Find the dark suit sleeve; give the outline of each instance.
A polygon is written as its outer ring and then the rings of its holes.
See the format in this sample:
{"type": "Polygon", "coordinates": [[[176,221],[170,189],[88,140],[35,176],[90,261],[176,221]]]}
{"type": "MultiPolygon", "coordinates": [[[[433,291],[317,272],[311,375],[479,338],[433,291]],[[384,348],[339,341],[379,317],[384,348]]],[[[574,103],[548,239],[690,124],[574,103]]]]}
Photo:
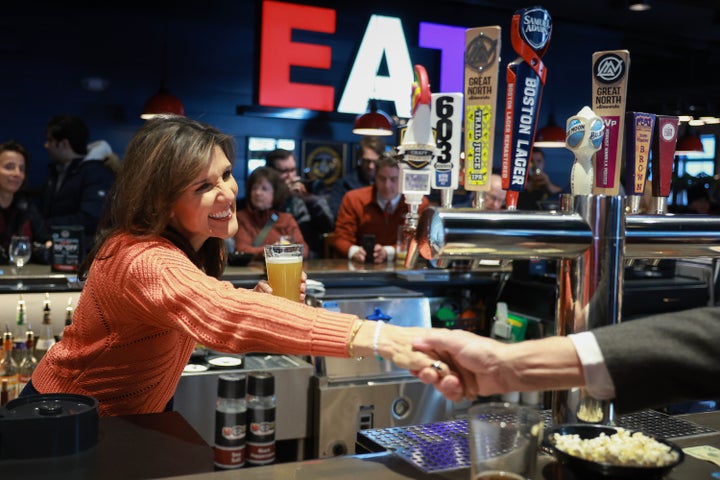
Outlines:
{"type": "Polygon", "coordinates": [[[616,390],[615,405],[619,413],[691,400],[720,399],[720,308],[707,307],[664,314],[625,322],[615,326],[603,327],[593,330],[616,390]]]}

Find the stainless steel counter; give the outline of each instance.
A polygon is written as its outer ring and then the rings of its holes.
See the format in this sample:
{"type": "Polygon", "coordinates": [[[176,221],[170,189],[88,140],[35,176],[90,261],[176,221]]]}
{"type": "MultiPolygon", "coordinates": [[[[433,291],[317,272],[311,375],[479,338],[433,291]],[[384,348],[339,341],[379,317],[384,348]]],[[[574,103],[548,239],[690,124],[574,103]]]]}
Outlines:
{"type": "Polygon", "coordinates": [[[246,355],[243,369],[214,370],[210,369],[204,372],[183,373],[177,387],[174,398],[174,410],[180,413],[198,432],[209,445],[214,445],[214,427],[218,377],[223,374],[236,373],[248,374],[261,371],[268,372],[275,376],[276,406],[276,440],[303,440],[309,436],[310,382],[314,370],[313,365],[296,356],[286,355],[246,355]]]}

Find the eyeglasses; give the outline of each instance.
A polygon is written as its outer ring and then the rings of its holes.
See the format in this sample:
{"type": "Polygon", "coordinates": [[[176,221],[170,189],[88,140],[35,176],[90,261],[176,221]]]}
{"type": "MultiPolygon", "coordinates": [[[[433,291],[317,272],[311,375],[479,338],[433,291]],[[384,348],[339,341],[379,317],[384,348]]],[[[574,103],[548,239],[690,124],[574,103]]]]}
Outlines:
{"type": "Polygon", "coordinates": [[[286,174],[295,173],[296,171],[296,170],[293,166],[293,168],[280,169],[272,167],[279,173],[282,174],[286,174]]]}
{"type": "Polygon", "coordinates": [[[359,160],[363,163],[368,164],[375,164],[377,161],[377,159],[362,158],[359,160]]]}

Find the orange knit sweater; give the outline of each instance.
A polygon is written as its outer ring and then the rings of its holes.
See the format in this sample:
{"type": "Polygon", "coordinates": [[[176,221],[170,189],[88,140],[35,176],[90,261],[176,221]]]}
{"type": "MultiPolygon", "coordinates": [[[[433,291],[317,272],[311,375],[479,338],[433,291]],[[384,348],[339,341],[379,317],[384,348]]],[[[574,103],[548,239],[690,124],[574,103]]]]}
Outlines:
{"type": "Polygon", "coordinates": [[[65,329],[62,341],[53,346],[42,359],[32,377],[33,386],[41,393],[71,393],[95,396],[99,402],[101,415],[118,415],[161,412],[173,394],[182,372],[197,342],[217,351],[232,352],[262,352],[347,357],[347,343],[355,316],[337,313],[292,302],[282,298],[233,287],[231,283],[207,276],[191,262],[181,250],[164,238],[138,239],[127,234],[120,234],[108,240],[93,263],[70,326],[65,329]]]}

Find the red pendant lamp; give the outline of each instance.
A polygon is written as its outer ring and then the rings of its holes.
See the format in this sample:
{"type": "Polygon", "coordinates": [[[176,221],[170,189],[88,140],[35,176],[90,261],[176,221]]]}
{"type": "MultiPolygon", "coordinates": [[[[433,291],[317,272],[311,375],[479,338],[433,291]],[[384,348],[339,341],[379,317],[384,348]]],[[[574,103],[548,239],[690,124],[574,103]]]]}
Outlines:
{"type": "Polygon", "coordinates": [[[554,113],[551,112],[548,118],[548,123],[537,131],[535,137],[534,146],[545,148],[561,148],[566,147],[566,133],[564,129],[557,125],[554,117],[554,113]]]}
{"type": "Polygon", "coordinates": [[[354,134],[369,136],[388,136],[393,135],[393,127],[391,118],[384,112],[378,108],[377,99],[370,99],[368,103],[368,112],[361,115],[356,118],[353,129],[354,134]]]}
{"type": "Polygon", "coordinates": [[[167,85],[167,27],[163,44],[161,85],[157,93],[152,96],[146,101],[141,114],[141,118],[145,120],[161,116],[176,115],[185,116],[185,109],[183,104],[179,98],[169,92],[167,85]]]}

